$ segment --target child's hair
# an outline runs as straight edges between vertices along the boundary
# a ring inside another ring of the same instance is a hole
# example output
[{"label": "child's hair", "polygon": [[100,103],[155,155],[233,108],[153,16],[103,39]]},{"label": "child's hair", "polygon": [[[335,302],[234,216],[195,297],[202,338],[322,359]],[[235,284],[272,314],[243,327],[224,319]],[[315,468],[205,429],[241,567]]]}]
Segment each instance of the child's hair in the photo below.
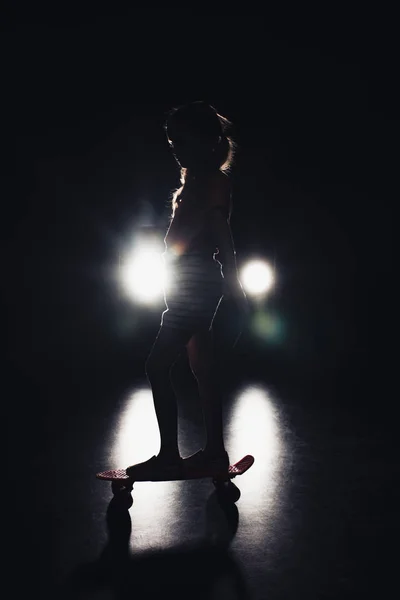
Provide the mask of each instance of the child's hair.
[{"label": "child's hair", "polygon": [[[229,134],[232,124],[227,118],[217,113],[214,107],[202,101],[198,101],[171,110],[167,118],[165,125],[166,134],[170,143],[178,142],[183,136],[186,140],[192,138],[195,143],[212,144],[214,148],[215,166],[222,172],[228,173],[233,163],[235,145]],[[174,216],[178,204],[177,199],[181,193],[185,184],[187,169],[181,166],[180,179],[181,187],[174,191],[172,198],[172,210],[171,221]]]}]

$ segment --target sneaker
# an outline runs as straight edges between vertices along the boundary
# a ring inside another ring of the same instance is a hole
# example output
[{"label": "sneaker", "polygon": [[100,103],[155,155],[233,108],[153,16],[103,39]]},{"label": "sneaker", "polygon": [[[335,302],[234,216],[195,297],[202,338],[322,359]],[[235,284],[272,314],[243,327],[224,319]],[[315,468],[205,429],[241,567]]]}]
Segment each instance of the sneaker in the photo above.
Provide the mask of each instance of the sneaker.
[{"label": "sneaker", "polygon": [[199,450],[199,451],[183,460],[183,467],[185,471],[190,470],[199,470],[214,473],[227,472],[230,464],[227,452],[221,455],[215,456],[211,456],[204,452],[204,450]]},{"label": "sneaker", "polygon": [[168,463],[156,456],[152,456],[149,460],[129,466],[126,470],[127,475],[132,478],[150,480],[154,478],[159,479],[169,479],[180,478],[182,474],[182,467],[183,461],[181,458],[172,463]]}]

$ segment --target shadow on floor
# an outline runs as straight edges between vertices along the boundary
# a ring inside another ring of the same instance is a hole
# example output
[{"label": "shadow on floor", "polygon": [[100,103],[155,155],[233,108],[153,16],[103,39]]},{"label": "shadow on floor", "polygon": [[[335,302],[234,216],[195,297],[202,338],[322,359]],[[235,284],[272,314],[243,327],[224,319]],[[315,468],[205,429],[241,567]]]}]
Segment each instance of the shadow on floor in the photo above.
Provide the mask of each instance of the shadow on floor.
[{"label": "shadow on floor", "polygon": [[94,562],[80,566],[75,572],[68,583],[66,591],[73,594],[92,593],[96,591],[109,591],[113,598],[139,597],[148,599],[173,596],[175,600],[190,597],[194,600],[198,599],[225,598],[245,599],[249,597],[243,574],[228,549],[230,544],[236,533],[239,521],[238,509],[234,503],[223,499],[214,491],[207,501],[205,539],[196,546],[184,546],[173,549],[159,550],[134,556],[130,549],[130,541],[132,533],[132,524],[129,509],[132,502],[130,494],[114,496],[108,506],[106,518],[108,534],[108,541],[99,558]]}]

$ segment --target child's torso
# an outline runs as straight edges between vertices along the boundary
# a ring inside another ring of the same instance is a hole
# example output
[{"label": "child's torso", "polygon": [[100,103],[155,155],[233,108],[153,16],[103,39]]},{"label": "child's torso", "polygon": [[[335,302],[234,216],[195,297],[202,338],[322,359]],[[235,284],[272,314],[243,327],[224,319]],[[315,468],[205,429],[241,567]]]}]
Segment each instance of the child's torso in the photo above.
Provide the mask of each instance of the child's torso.
[{"label": "child's torso", "polygon": [[185,186],[177,200],[178,204],[172,221],[164,239],[167,248],[167,252],[177,257],[188,254],[201,254],[212,258],[217,251],[208,226],[206,217],[207,207],[207,190],[204,186],[200,186],[196,189]]}]

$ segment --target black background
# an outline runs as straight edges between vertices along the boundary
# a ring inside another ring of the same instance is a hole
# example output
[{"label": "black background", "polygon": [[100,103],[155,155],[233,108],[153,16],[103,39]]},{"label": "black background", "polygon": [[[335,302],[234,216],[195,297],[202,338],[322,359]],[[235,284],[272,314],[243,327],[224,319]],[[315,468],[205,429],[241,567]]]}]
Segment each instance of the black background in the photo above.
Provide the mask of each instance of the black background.
[{"label": "black background", "polygon": [[[146,11],[81,13],[41,11],[40,7],[3,16],[1,24],[4,161],[1,199],[3,328],[5,343],[2,414],[7,450],[4,458],[7,510],[2,513],[8,540],[2,546],[12,563],[13,584],[29,585],[31,591],[39,571],[46,582],[71,564],[94,557],[104,541],[102,514],[109,491],[93,487],[94,473],[105,466],[106,437],[136,376],[144,380],[144,363],[159,327],[163,301],[151,308],[138,307],[121,296],[114,278],[120,255],[137,232],[151,229],[163,237],[169,217],[169,194],[178,184],[178,171],[162,129],[167,111],[174,106],[203,98],[232,121],[238,149],[232,174],[234,207],[231,222],[239,264],[258,254],[276,265],[277,287],[262,309],[277,313],[285,327],[285,335],[278,344],[245,330],[226,373],[249,381],[262,378],[284,409],[295,446],[294,459],[288,450],[282,501],[290,524],[275,536],[287,542],[287,555],[277,553],[279,585],[297,586],[303,568],[315,579],[326,577],[328,591],[339,573],[356,573],[355,587],[370,586],[370,574],[379,571],[379,586],[389,579],[391,550],[397,510],[393,503],[397,462],[396,270],[393,229],[397,226],[399,114],[397,21],[389,13],[341,12],[336,6],[323,12],[273,14],[269,9],[233,11],[218,5],[166,10],[148,3]],[[228,304],[220,314],[216,328],[219,344],[231,340],[236,323],[234,310]],[[256,572],[264,557],[244,555]],[[164,582],[151,565],[144,578]],[[320,551],[327,530],[328,568]]]},{"label": "black background", "polygon": [[244,335],[238,351],[249,364],[263,364],[272,380],[319,381],[338,390],[353,389],[352,403],[375,406],[377,389],[388,384],[391,372],[394,315],[392,285],[395,281],[392,240],[397,190],[398,93],[396,83],[396,39],[390,28],[391,15],[293,14],[286,18],[202,10],[172,12],[149,6],[150,11],[92,15],[50,14],[10,15],[3,20],[4,96],[7,102],[3,117],[7,137],[3,202],[3,297],[5,305],[8,356],[12,380],[38,380],[75,370],[119,372],[121,365],[136,365],[139,371],[153,341],[164,305],[142,309],[121,298],[113,278],[121,250],[138,227],[149,224],[162,235],[167,225],[169,192],[178,184],[178,170],[168,149],[163,128],[166,112],[173,106],[199,99],[208,101],[233,122],[238,148],[233,172],[234,208],[231,222],[239,262],[257,253],[276,264],[278,287],[268,303],[285,322],[286,338],[276,346]]}]

